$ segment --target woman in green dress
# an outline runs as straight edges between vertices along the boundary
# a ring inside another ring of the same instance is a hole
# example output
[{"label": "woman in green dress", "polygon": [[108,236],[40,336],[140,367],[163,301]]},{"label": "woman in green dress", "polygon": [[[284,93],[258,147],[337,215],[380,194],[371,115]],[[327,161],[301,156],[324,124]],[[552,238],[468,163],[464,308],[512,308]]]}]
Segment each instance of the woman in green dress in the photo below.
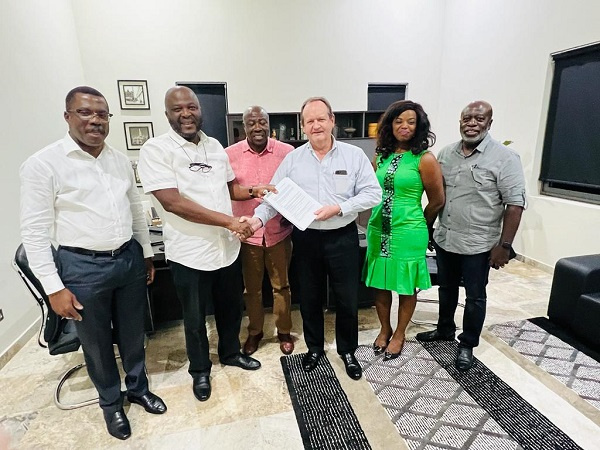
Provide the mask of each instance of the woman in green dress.
[{"label": "woman in green dress", "polygon": [[[375,290],[375,304],[381,327],[380,332],[373,344],[375,355],[385,352],[384,361],[400,356],[405,340],[405,332],[416,305],[416,289],[430,289],[431,283],[426,261],[426,252],[429,240],[429,232],[445,200],[442,173],[436,158],[427,149],[435,143],[435,135],[431,132],[429,120],[421,105],[410,101],[396,101],[386,110],[379,124],[376,153],[373,164],[378,179],[383,191],[382,202],[374,208],[368,224],[367,235],[368,248],[363,273],[365,284]],[[399,294],[398,321],[395,331],[391,326],[390,317],[393,290]],[[428,203],[423,211],[421,200],[424,190],[427,195]]]}]

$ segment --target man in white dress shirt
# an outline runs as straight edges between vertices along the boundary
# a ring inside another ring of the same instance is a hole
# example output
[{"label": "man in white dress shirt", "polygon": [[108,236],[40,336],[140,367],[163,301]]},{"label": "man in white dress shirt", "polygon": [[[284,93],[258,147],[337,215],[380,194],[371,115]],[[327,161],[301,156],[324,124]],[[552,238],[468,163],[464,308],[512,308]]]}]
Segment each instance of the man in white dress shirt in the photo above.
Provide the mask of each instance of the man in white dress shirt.
[{"label": "man in white dress shirt", "polygon": [[[301,109],[301,123],[309,141],[286,156],[270,182],[275,185],[287,176],[323,206],[315,212],[315,219],[304,232],[294,227],[292,234],[296,275],[300,281],[293,294],[298,296],[303,323],[304,337],[309,351],[303,358],[303,369],[308,372],[315,369],[324,350],[324,326],[322,288],[327,275],[336,300],[336,339],[337,351],[345,365],[348,376],[355,380],[361,378],[362,370],[354,355],[358,342],[358,291],[360,266],[358,235],[355,220],[359,212],[372,208],[381,201],[382,192],[368,158],[361,148],[337,140],[332,136],[335,120],[330,103],[324,97],[312,97],[305,101]],[[249,220],[255,230],[261,227],[278,212],[264,202],[255,211],[255,217]]]},{"label": "man in white dress shirt", "polygon": [[207,401],[211,394],[210,374],[212,365],[206,326],[206,309],[209,303],[213,304],[216,325],[219,337],[218,348],[219,359],[222,364],[236,366],[246,370],[260,369],[260,362],[240,352],[239,334],[242,314],[243,288],[241,264],[238,258],[240,247],[239,237],[250,237],[253,232],[250,226],[232,215],[232,200],[246,200],[260,196],[269,186],[240,186],[235,177],[227,155],[219,142],[202,132],[202,115],[198,98],[189,87],[179,86],[168,90],[165,97],[165,114],[172,128],[167,133],[148,140],[141,149],[138,170],[145,192],[151,192],[165,210],[163,232],[165,247],[165,256],[169,263],[178,297],[182,305],[187,354],[190,364],[188,370],[193,380],[193,393],[199,401]]},{"label": "man in white dress shirt", "polygon": [[[121,381],[113,349],[113,336],[118,347],[126,374],[125,380],[128,401],[142,405],[149,413],[162,414],[167,408],[160,398],[149,391],[145,369],[144,334],[144,320],[146,308],[146,284],[152,282],[154,273],[149,235],[130,161],[124,154],[105,144],[111,115],[105,97],[92,87],[80,86],[68,92],[64,117],[70,129],[65,137],[32,155],[21,167],[21,232],[23,244],[32,270],[48,295],[52,310],[61,317],[75,320],[77,333],[81,341],[89,375],[99,394],[99,400],[109,433],[120,439],[127,439],[131,434],[130,425],[122,407]],[[52,254],[51,240],[59,244],[55,261]]]}]

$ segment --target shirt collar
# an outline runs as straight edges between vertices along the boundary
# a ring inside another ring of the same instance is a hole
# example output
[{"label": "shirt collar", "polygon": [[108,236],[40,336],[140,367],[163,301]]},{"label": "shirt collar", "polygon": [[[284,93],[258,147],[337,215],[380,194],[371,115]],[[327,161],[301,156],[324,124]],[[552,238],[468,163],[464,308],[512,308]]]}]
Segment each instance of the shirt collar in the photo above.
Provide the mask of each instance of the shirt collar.
[{"label": "shirt collar", "polygon": [[[82,149],[74,140],[71,135],[67,132],[63,141],[63,150],[65,155],[67,156],[72,153],[76,152],[80,154],[86,155],[93,158],[90,154]],[[103,148],[98,157],[99,159],[104,153],[108,153],[110,151],[110,147],[105,143]]]},{"label": "shirt collar", "polygon": [[[167,133],[178,145],[182,146],[186,144],[191,144],[195,146],[198,145],[188,140],[187,140],[181,136],[174,130],[170,127]],[[208,137],[204,132],[200,130],[198,133],[200,137],[200,139],[199,143],[204,141],[205,142],[205,144],[208,139]]]},{"label": "shirt collar", "polygon": [[[266,152],[273,153],[275,145],[275,141],[273,139],[269,138],[268,139],[267,144],[264,150],[259,154],[262,154]],[[244,142],[243,151],[246,152],[250,151],[251,152],[255,153],[250,147],[247,138],[242,142]]]},{"label": "shirt collar", "polygon": [[[332,135],[332,146],[328,153],[327,154],[331,153],[332,152],[337,149],[337,142],[336,138]],[[310,141],[307,141],[306,146],[307,144],[307,148],[311,153],[315,154],[315,152],[310,143]]]},{"label": "shirt collar", "polygon": [[[475,153],[477,151],[483,154],[485,150],[489,144],[491,142],[492,138],[489,132],[488,132],[485,137],[477,146],[473,151],[471,154]],[[462,153],[462,146],[463,140],[459,141],[457,146],[456,151],[464,157]]]}]

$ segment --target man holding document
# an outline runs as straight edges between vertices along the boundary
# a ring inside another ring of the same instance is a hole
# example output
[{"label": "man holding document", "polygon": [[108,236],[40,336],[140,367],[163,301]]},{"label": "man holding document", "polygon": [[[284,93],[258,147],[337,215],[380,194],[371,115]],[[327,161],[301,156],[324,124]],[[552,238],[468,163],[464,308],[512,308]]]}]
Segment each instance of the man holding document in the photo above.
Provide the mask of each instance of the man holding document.
[{"label": "man holding document", "polygon": [[358,342],[358,311],[359,251],[358,236],[355,220],[359,212],[367,210],[380,202],[382,193],[369,160],[361,148],[334,139],[332,135],[335,119],[328,101],[321,97],[312,97],[305,101],[301,109],[301,123],[309,141],[286,156],[270,183],[277,185],[278,194],[268,193],[265,202],[256,209],[254,217],[247,220],[256,231],[277,214],[276,206],[283,215],[295,225],[292,235],[297,275],[301,282],[294,293],[299,297],[305,339],[308,349],[302,363],[304,371],[309,372],[315,369],[324,351],[324,319],[320,292],[327,275],[336,299],[336,335],[337,351],[343,359],[348,376],[356,380],[361,378],[362,370],[354,355]]}]

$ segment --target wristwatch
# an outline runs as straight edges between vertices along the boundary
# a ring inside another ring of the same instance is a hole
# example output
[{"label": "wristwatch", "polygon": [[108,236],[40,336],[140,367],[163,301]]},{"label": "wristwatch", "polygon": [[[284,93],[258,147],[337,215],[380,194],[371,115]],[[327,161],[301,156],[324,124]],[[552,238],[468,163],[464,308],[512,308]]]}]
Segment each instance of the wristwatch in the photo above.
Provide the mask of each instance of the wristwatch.
[{"label": "wristwatch", "polygon": [[506,249],[511,249],[512,245],[510,242],[509,242],[506,241],[501,243],[501,247],[505,248]]},{"label": "wristwatch", "polygon": [[254,186],[251,186],[249,189],[249,194],[251,198],[255,198],[254,194],[253,193]]}]

